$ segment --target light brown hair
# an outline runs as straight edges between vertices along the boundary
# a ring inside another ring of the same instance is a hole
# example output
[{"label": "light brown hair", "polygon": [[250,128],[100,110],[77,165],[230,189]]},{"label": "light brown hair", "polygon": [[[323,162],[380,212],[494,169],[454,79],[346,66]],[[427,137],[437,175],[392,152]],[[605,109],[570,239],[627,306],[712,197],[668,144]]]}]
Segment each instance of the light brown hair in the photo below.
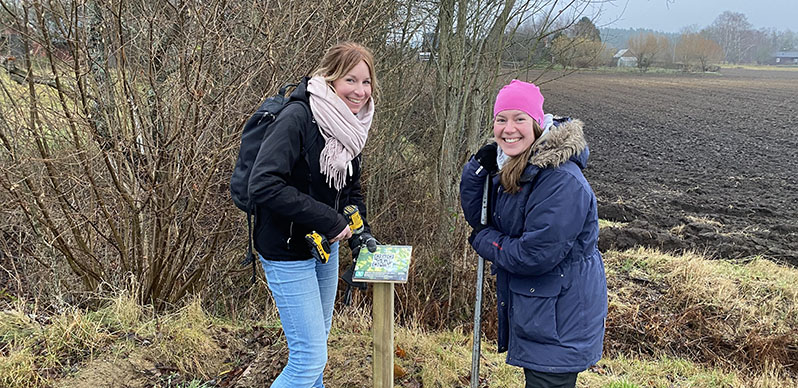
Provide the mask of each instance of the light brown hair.
[{"label": "light brown hair", "polygon": [[539,124],[535,120],[531,120],[533,124],[533,133],[535,137],[535,140],[530,147],[520,154],[510,158],[504,165],[500,172],[500,181],[505,191],[511,194],[517,193],[521,190],[520,183],[521,177],[532,155],[532,150],[542,135],[543,131]]},{"label": "light brown hair", "polygon": [[362,61],[364,61],[368,67],[372,91],[372,95],[376,94],[377,86],[377,80],[374,68],[374,60],[373,55],[369,49],[362,45],[352,42],[341,42],[329,48],[322,59],[318,67],[312,75],[324,77],[327,82],[331,83],[343,77],[354,67]]}]

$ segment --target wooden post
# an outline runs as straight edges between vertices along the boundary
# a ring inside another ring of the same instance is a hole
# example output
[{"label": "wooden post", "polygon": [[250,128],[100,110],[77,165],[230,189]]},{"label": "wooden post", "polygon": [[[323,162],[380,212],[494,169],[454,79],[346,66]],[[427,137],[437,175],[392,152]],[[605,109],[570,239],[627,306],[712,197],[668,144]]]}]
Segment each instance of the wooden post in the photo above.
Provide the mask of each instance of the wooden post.
[{"label": "wooden post", "polygon": [[374,283],[373,294],[373,370],[374,388],[393,388],[394,372],[394,346],[393,342],[394,328],[394,283]]}]

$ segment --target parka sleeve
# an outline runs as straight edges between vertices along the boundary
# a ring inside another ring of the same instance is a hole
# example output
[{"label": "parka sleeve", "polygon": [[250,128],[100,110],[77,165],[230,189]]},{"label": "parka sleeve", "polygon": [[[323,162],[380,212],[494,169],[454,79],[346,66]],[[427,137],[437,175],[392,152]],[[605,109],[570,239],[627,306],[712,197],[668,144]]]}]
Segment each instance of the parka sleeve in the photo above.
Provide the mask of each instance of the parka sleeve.
[{"label": "parka sleeve", "polygon": [[510,273],[527,276],[537,276],[549,272],[563,260],[579,237],[582,231],[593,202],[593,195],[573,175],[564,172],[548,176],[537,185],[528,199],[523,232],[520,237],[510,237],[493,228],[486,228],[477,235],[472,244],[475,250],[484,258]]},{"label": "parka sleeve", "polygon": [[487,179],[489,173],[479,165],[480,164],[473,157],[464,165],[460,183],[460,198],[462,210],[466,220],[472,228],[479,228],[481,224],[481,218],[482,202],[485,179]]},{"label": "parka sleeve", "polygon": [[292,221],[312,228],[330,238],[334,237],[348,225],[345,218],[331,207],[300,191],[287,183],[296,162],[300,158],[307,117],[303,107],[289,104],[277,117],[269,133],[263,138],[249,181],[249,195],[256,205],[264,207],[273,213]]}]

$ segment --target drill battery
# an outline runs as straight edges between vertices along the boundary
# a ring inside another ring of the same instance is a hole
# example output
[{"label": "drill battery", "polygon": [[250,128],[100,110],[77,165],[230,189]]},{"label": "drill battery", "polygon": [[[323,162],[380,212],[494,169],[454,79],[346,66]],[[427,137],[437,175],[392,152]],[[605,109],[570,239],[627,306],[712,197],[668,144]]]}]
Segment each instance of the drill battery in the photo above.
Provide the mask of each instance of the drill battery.
[{"label": "drill battery", "polygon": [[[314,257],[322,263],[325,264],[328,262],[331,252],[330,244],[326,237],[314,231],[305,235],[305,239],[309,246]],[[357,207],[353,205],[349,205],[344,208],[344,214],[349,222],[349,226],[354,235],[360,234],[364,229],[364,224]]]},{"label": "drill battery", "polygon": [[310,246],[312,255],[323,264],[325,264],[328,262],[331,252],[330,244],[326,237],[314,231],[310,233],[305,235],[305,239],[309,246]]}]

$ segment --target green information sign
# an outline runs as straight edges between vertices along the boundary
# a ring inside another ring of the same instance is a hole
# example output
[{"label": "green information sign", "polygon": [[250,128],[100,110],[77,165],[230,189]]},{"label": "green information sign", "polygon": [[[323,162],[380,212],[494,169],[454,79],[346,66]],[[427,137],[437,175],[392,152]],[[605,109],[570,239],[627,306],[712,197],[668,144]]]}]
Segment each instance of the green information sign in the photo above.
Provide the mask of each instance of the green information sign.
[{"label": "green information sign", "polygon": [[354,272],[353,280],[357,281],[372,282],[384,282],[403,283],[407,282],[412,250],[412,246],[390,245],[378,245],[377,250],[373,253],[364,248],[360,250]]}]

